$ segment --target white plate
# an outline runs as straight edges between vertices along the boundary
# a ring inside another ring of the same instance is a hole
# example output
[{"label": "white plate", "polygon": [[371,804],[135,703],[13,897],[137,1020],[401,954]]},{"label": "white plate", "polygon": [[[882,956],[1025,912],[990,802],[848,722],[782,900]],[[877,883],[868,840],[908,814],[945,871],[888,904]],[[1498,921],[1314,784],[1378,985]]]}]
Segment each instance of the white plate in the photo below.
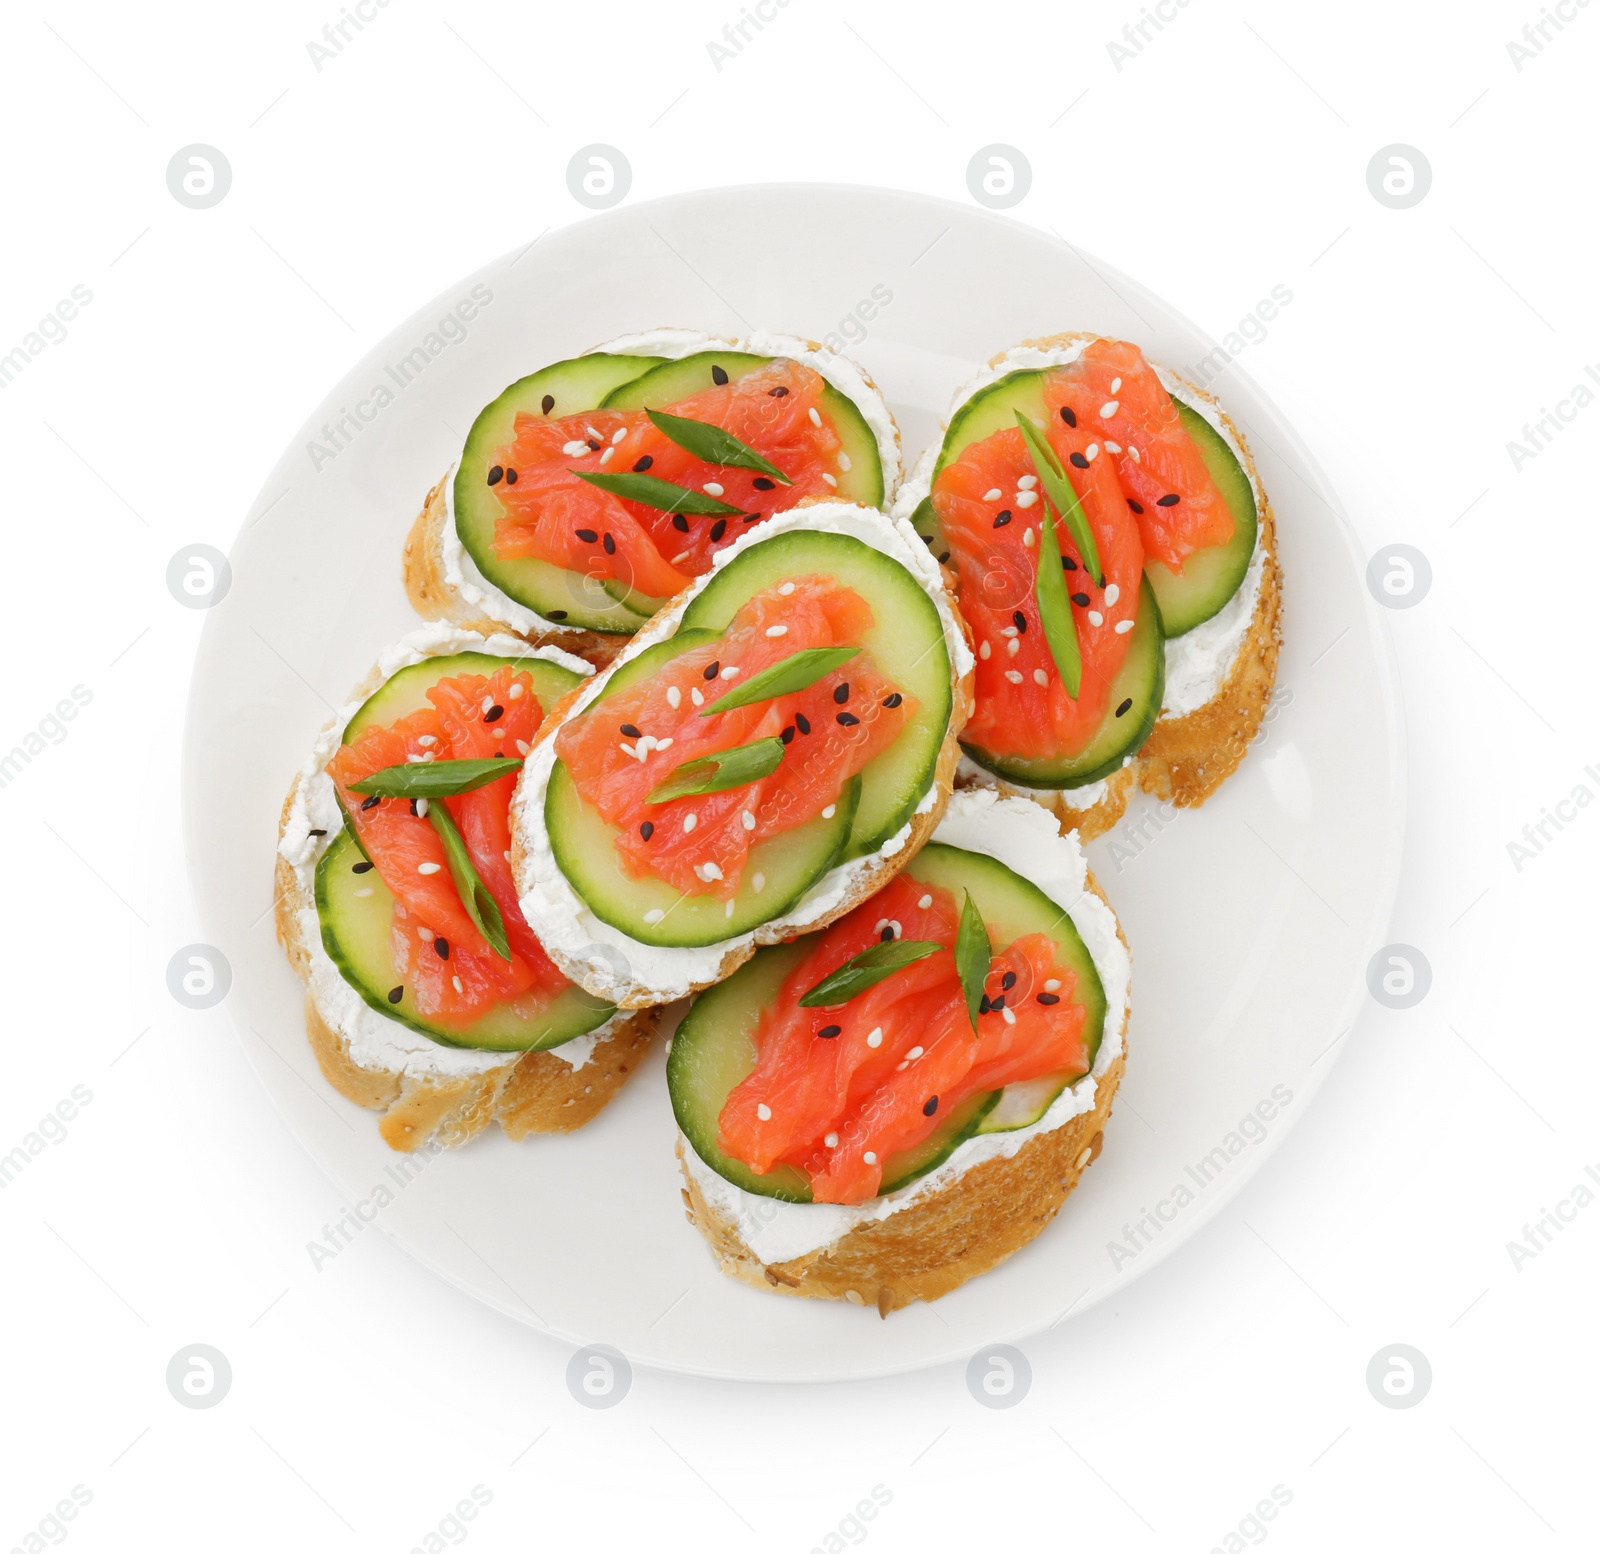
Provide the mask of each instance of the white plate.
[{"label": "white plate", "polygon": [[[1363,995],[1365,964],[1383,939],[1396,887],[1403,823],[1403,739],[1390,651],[1347,520],[1304,447],[1260,393],[1234,369],[1216,387],[1252,445],[1277,516],[1286,583],[1280,699],[1257,750],[1204,811],[1163,815],[1141,800],[1124,828],[1090,850],[1135,951],[1130,1063],[1102,1156],[1052,1227],[1009,1263],[938,1302],[880,1320],[870,1308],[772,1297],[723,1278],[683,1213],[660,1048],[609,1109],[579,1134],[510,1144],[498,1131],[427,1165],[378,1221],[422,1263],[489,1305],[564,1340],[610,1343],[638,1363],[721,1377],[808,1381],[889,1373],[968,1356],[981,1344],[1033,1334],[1120,1287],[1200,1228],[1263,1162],[1306,1107]],[[400,546],[423,495],[455,455],[476,411],[516,377],[623,332],[671,323],[737,334],[752,326],[825,338],[875,293],[882,305],[847,347],[874,375],[900,420],[909,460],[935,432],[953,390],[997,349],[1069,327],[1132,338],[1154,359],[1180,368],[1203,359],[1211,343],[1167,305],[1053,238],[967,207],[877,190],[790,185],[712,191],[624,209],[556,233],[488,267],[416,313],[329,394],[268,480],[232,553],[232,591],[208,620],[192,690],[185,745],[188,852],[205,934],[232,962],[231,1016],[270,1040],[277,1059],[244,1040],[260,1079],[307,1148],[354,1203],[369,1198],[398,1159],[380,1141],[374,1120],[325,1086],[302,1033],[302,991],[273,940],[267,904],[282,795],[317,729],[386,645],[415,624],[400,582]],[[458,341],[429,334],[476,283],[493,293]],[[373,413],[317,471],[307,447],[343,415]],[[1293,1096],[1268,1124],[1240,1127],[1276,1090]],[[397,389],[398,365],[420,347],[426,364]],[[387,384],[394,401],[376,409],[372,391]]]}]

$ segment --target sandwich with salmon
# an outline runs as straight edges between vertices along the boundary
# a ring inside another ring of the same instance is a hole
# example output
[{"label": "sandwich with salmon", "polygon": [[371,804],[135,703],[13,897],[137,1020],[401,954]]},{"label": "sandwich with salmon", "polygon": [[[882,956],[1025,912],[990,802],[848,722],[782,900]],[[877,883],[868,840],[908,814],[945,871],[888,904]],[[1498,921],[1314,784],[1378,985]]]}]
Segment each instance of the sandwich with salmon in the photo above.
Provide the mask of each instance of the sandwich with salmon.
[{"label": "sandwich with salmon", "polygon": [[430,493],[405,546],[404,571],[409,598],[424,617],[462,621],[489,620],[535,643],[549,642],[603,665],[665,604],[710,569],[715,557],[761,521],[811,500],[841,500],[882,508],[891,500],[900,475],[898,432],[882,397],[862,369],[837,352],[792,336],[759,333],[739,342],[685,329],[660,329],[618,339],[517,380],[477,415],[454,467]]},{"label": "sandwich with salmon", "polygon": [[518,774],[548,709],[589,678],[591,665],[553,648],[535,648],[509,635],[433,623],[396,642],[318,736],[284,803],[276,864],[276,923],[279,940],[306,989],[305,1018],[311,1045],[326,1079],[349,1100],[380,1113],[379,1132],[395,1150],[464,1143],[494,1120],[512,1137],[572,1130],[595,1116],[637,1066],[654,1032],[654,1010],[621,1011],[563,976],[523,917],[512,882],[509,805]]},{"label": "sandwich with salmon", "polygon": [[1089,838],[1117,823],[1134,783],[1180,806],[1200,805],[1236,769],[1258,730],[1273,692],[1279,646],[1280,573],[1272,513],[1244,439],[1213,397],[1146,359],[1136,345],[1093,335],[1065,334],[1013,347],[959,394],[940,443],[925,455],[894,501],[951,576],[978,655],[975,711],[964,732],[960,782],[1030,796]]}]

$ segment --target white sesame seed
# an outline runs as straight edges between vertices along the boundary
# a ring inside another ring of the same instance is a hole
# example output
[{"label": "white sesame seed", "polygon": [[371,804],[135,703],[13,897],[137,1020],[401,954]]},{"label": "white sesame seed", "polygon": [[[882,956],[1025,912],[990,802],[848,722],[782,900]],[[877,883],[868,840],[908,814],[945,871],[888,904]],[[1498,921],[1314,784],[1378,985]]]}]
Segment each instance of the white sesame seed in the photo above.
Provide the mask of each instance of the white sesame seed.
[{"label": "white sesame seed", "polygon": [[642,754],[646,753],[656,746],[656,741],[653,736],[646,734],[638,737],[636,748]]},{"label": "white sesame seed", "polygon": [[1045,671],[1041,668],[1036,668],[1033,672],[1033,678],[1035,683],[1042,687],[1049,685],[1048,677]]},{"label": "white sesame seed", "polygon": [[591,438],[597,441],[602,441],[601,434],[594,428],[586,423],[585,430]]},{"label": "white sesame seed", "polygon": [[694,706],[699,707],[703,705],[704,699],[702,694],[698,687],[691,688],[691,700]]},{"label": "white sesame seed", "polygon": [[670,564],[675,565],[679,564],[688,559],[690,553],[687,551],[679,553],[672,558]]},{"label": "white sesame seed", "polygon": [[[495,704],[493,694],[484,697],[480,705],[482,713],[486,715]],[[425,741],[431,743],[432,739],[431,736],[424,736]]]},{"label": "white sesame seed", "polygon": [[520,681],[516,681],[511,684],[507,694],[509,700],[515,700],[519,699],[523,696],[525,689],[523,685]]},{"label": "white sesame seed", "polygon": [[416,801],[416,813],[419,818],[426,818],[429,807],[429,801],[424,797],[419,797]]},{"label": "white sesame seed", "polygon": [[997,501],[1001,499],[1003,495],[1001,488],[995,487],[985,493],[983,501]]},{"label": "white sesame seed", "polygon": [[1007,651],[1009,656],[1016,657],[1020,650],[1020,640],[1014,636],[1007,642]]},{"label": "white sesame seed", "polygon": [[509,849],[503,850],[502,857],[507,863],[511,863],[511,853]]},{"label": "white sesame seed", "polygon": [[787,596],[792,595],[795,591],[796,585],[792,582],[786,582],[780,586],[779,591],[780,595]]},{"label": "white sesame seed", "polygon": [[817,408],[813,406],[808,412],[811,423],[815,426],[820,428],[822,424],[822,420]]},{"label": "white sesame seed", "polygon": [[587,444],[581,440],[573,440],[564,444],[562,448],[563,454],[569,457],[580,456],[588,451]]},{"label": "white sesame seed", "polygon": [[1111,394],[1116,395],[1120,390],[1123,380],[1119,377],[1113,379],[1110,385],[1110,390]]},{"label": "white sesame seed", "polygon": [[741,811],[741,821],[743,828],[747,831],[753,831],[756,826],[756,820],[753,814],[748,810]]},{"label": "white sesame seed", "polygon": [[529,754],[530,747],[527,741],[520,739],[516,741],[516,748],[521,756],[525,757]]},{"label": "white sesame seed", "polygon": [[464,988],[461,980],[459,976],[452,976],[452,984],[456,992],[459,994],[464,994]]},{"label": "white sesame seed", "polygon": [[770,638],[778,638],[786,635],[788,630],[787,625],[782,624],[778,624],[766,628],[765,635]]},{"label": "white sesame seed", "polygon": [[372,886],[355,890],[354,895],[358,898],[364,898],[371,897],[374,893]]},{"label": "white sesame seed", "polygon": [[613,445],[618,444],[623,441],[626,435],[626,428],[620,428],[612,435],[611,442]]},{"label": "white sesame seed", "polygon": [[1015,1025],[1016,1021],[1016,1017],[1013,1011],[1008,1007],[1002,1007],[1001,1011],[1002,1017],[1007,1025]]},{"label": "white sesame seed", "polygon": [[822,472],[822,479],[832,488],[837,489],[838,483],[837,479],[832,475],[826,472]]},{"label": "white sesame seed", "polygon": [[684,816],[682,824],[682,828],[684,832],[692,832],[695,828],[698,822],[697,813],[691,812]]},{"label": "white sesame seed", "polygon": [[1120,454],[1123,450],[1122,445],[1111,440],[1107,439],[1104,444],[1105,450],[1110,453],[1115,454]]},{"label": "white sesame seed", "polygon": [[425,926],[419,926],[418,931],[418,936],[421,941],[425,943],[430,942],[435,936],[431,930]]},{"label": "white sesame seed", "polygon": [[629,758],[638,758],[638,752],[634,746],[625,741],[619,741],[619,747]]},{"label": "white sesame seed", "polygon": [[614,447],[607,446],[601,454],[599,461],[602,465],[608,462],[612,457],[616,451]]},{"label": "white sesame seed", "polygon": [[877,1162],[877,1157],[874,1151],[864,1151],[863,1160],[867,1165],[875,1165]]},{"label": "white sesame seed", "polygon": [[1099,444],[1091,443],[1085,450],[1085,459],[1092,462],[1094,458],[1098,456],[1100,449]]},{"label": "white sesame seed", "polygon": [[431,753],[425,753],[419,754],[413,753],[406,756],[406,762],[409,764],[415,764],[425,762],[431,759]]},{"label": "white sesame seed", "polygon": [[734,913],[735,901],[731,899],[725,903],[724,913],[725,919],[731,919]]},{"label": "white sesame seed", "polygon": [[1116,623],[1113,629],[1116,634],[1125,634],[1131,631],[1134,627],[1135,622],[1131,619],[1124,619]]},{"label": "white sesame seed", "polygon": [[1102,613],[1097,610],[1090,610],[1087,615],[1088,622],[1091,626],[1098,627],[1104,625],[1104,618]]},{"label": "white sesame seed", "polygon": [[903,1060],[896,1065],[896,1072],[902,1072],[909,1067],[909,1060]]},{"label": "white sesame seed", "polygon": [[888,920],[887,925],[890,929],[895,939],[900,939],[903,935],[903,929],[901,923],[897,920]]},{"label": "white sesame seed", "polygon": [[918,908],[925,910],[931,907],[933,899],[931,894],[925,894],[918,900]]},{"label": "white sesame seed", "polygon": [[1142,463],[1141,456],[1137,445],[1130,445],[1127,450],[1129,457],[1136,463]]},{"label": "white sesame seed", "polygon": [[992,649],[989,641],[985,640],[980,643],[978,651],[978,655],[980,659],[987,660],[990,658]]},{"label": "white sesame seed", "polygon": [[724,493],[724,487],[718,482],[713,481],[704,483],[702,488],[705,493],[714,497],[721,497]]},{"label": "white sesame seed", "polygon": [[1060,980],[1052,978],[1045,981],[1044,986],[1044,991],[1049,992],[1057,992],[1061,985]]},{"label": "white sesame seed", "polygon": [[1027,474],[1018,478],[1017,483],[1019,490],[1032,490],[1038,485],[1038,477],[1034,474]]},{"label": "white sesame seed", "polygon": [[881,934],[882,930],[888,925],[888,919],[879,919],[875,925],[873,930],[875,934]]},{"label": "white sesame seed", "polygon": [[659,751],[666,750],[675,742],[671,736],[664,738],[658,738],[654,740],[655,749]]},{"label": "white sesame seed", "polygon": [[1120,597],[1120,587],[1115,583],[1111,583],[1104,589],[1104,604],[1108,607],[1114,606]]},{"label": "white sesame seed", "polygon": [[433,747],[436,743],[436,736],[429,734],[425,734],[418,737],[417,743],[425,747]]},{"label": "white sesame seed", "polygon": [[713,861],[708,861],[695,867],[694,873],[704,882],[723,879],[723,874],[719,866]]},{"label": "white sesame seed", "polygon": [[652,909],[644,914],[644,919],[645,923],[652,925],[659,923],[665,917],[665,912],[661,909]]},{"label": "white sesame seed", "polygon": [[826,819],[832,819],[836,812],[836,806],[831,804],[822,809],[822,817]]},{"label": "white sesame seed", "polygon": [[666,695],[669,706],[675,710],[681,706],[681,690],[675,686],[669,686]]},{"label": "white sesame seed", "polygon": [[829,1148],[835,1148],[838,1144],[838,1137],[837,1133],[831,1132],[825,1135],[824,1142],[825,1146]]},{"label": "white sesame seed", "polygon": [[1022,539],[1025,547],[1032,547],[1035,542],[1035,531],[1031,527],[1024,529]]},{"label": "white sesame seed", "polygon": [[1018,629],[1013,625],[1004,627],[1001,630],[1002,637],[1013,638],[1018,635]]},{"label": "white sesame seed", "polygon": [[918,1045],[910,1049],[906,1056],[908,1061],[915,1061],[923,1055],[925,1050],[922,1046]]},{"label": "white sesame seed", "polygon": [[1026,509],[1035,503],[1038,499],[1038,493],[1032,490],[1020,490],[1017,494],[1015,500],[1015,506],[1020,509]]},{"label": "white sesame seed", "polygon": [[729,665],[722,668],[720,672],[720,679],[725,680],[732,680],[742,671],[739,665]]},{"label": "white sesame seed", "polygon": [[1098,413],[1100,418],[1105,419],[1113,417],[1118,413],[1119,403],[1114,399],[1102,405]]},{"label": "white sesame seed", "polygon": [[881,1027],[875,1027],[866,1038],[866,1044],[871,1048],[877,1049],[881,1045],[883,1038],[883,1032]]},{"label": "white sesame seed", "polygon": [[1008,669],[1005,673],[1005,679],[1012,684],[1023,684],[1023,675],[1017,670]]},{"label": "white sesame seed", "polygon": [[841,452],[838,456],[837,465],[842,471],[849,472],[852,467],[852,462],[848,454]]},{"label": "white sesame seed", "polygon": [[425,876],[429,876],[440,872],[442,866],[439,862],[428,861],[419,865],[417,872]]},{"label": "white sesame seed", "polygon": [[757,1105],[757,1115],[759,1120],[766,1121],[771,1120],[772,1114],[770,1107],[763,1103]]},{"label": "white sesame seed", "polygon": [[760,872],[756,872],[752,879],[752,885],[753,889],[756,893],[760,893],[764,889],[765,881],[765,875]]}]

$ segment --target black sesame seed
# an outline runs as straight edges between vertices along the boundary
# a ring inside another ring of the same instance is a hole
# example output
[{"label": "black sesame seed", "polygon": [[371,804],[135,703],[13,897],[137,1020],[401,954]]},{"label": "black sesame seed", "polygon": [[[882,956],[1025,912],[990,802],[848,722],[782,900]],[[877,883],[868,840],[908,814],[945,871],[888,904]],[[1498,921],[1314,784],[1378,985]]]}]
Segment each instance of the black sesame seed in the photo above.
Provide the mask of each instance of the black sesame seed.
[{"label": "black sesame seed", "polygon": [[634,472],[643,472],[648,470],[653,464],[653,457],[649,455],[644,455],[639,458],[632,467]]},{"label": "black sesame seed", "polygon": [[503,467],[497,464],[491,467],[488,473],[487,482],[488,486],[493,486],[499,483],[503,479],[505,472]]},{"label": "black sesame seed", "polygon": [[496,704],[491,706],[484,716],[484,722],[489,723],[495,722],[504,715],[505,708],[502,705]]},{"label": "black sesame seed", "polygon": [[1106,586],[1106,578],[1103,572],[1098,581],[1097,586],[1102,590],[1104,590]]},{"label": "black sesame seed", "polygon": [[1021,609],[1013,611],[1013,622],[1016,627],[1019,634],[1025,634],[1027,629],[1027,617]]},{"label": "black sesame seed", "polygon": [[848,727],[858,725],[860,720],[857,716],[849,712],[841,712],[836,715],[836,722],[842,726]]},{"label": "black sesame seed", "polygon": [[688,521],[685,515],[680,513],[674,515],[672,519],[673,527],[680,532],[687,533],[689,529]]},{"label": "black sesame seed", "polygon": [[903,701],[903,697],[901,693],[897,692],[892,692],[881,704],[886,708],[895,708],[901,705]]},{"label": "black sesame seed", "polygon": [[950,556],[950,552],[946,551],[941,553],[938,559],[941,564],[948,563]]},{"label": "black sesame seed", "polygon": [[922,1109],[923,1115],[928,1116],[934,1115],[938,1107],[938,1096],[930,1096],[924,1104]]},{"label": "black sesame seed", "polygon": [[1075,467],[1086,470],[1089,466],[1089,461],[1082,453],[1075,451],[1069,455],[1069,462]]},{"label": "black sesame seed", "polygon": [[374,795],[365,799],[360,807],[363,811],[368,810],[378,805],[381,801],[380,796]]},{"label": "black sesame seed", "polygon": [[1062,565],[1065,570],[1074,571],[1078,569],[1078,562],[1069,556],[1063,555],[1062,560]]},{"label": "black sesame seed", "polygon": [[309,836],[318,837],[325,836],[328,834],[326,829],[311,829],[308,833]]},{"label": "black sesame seed", "polygon": [[620,732],[626,737],[632,739],[636,739],[640,737],[641,731],[635,726],[630,723],[625,723],[620,726]]},{"label": "black sesame seed", "polygon": [[361,874],[371,871],[374,867],[373,863],[369,861],[364,860],[357,863],[352,866],[352,873]]},{"label": "black sesame seed", "polygon": [[1090,602],[1090,596],[1084,592],[1076,592],[1070,595],[1071,602],[1082,608],[1086,608]]},{"label": "black sesame seed", "polygon": [[816,1034],[821,1039],[834,1039],[842,1033],[842,1026],[835,1024],[831,1024],[820,1029]]},{"label": "black sesame seed", "polygon": [[759,520],[764,516],[760,511],[745,513],[742,517],[741,522],[746,525]]},{"label": "black sesame seed", "polygon": [[991,1010],[996,1011],[1003,1009],[1006,1005],[1006,993],[1001,993],[990,997]]},{"label": "black sesame seed", "polygon": [[703,669],[703,678],[707,680],[712,680],[716,678],[720,672],[720,661],[714,661]]},{"label": "black sesame seed", "polygon": [[725,369],[718,365],[713,365],[711,371],[713,383],[719,386],[726,385],[729,381],[729,376]]},{"label": "black sesame seed", "polygon": [[792,742],[795,735],[795,728],[791,725],[786,727],[781,731],[780,738],[782,743],[786,745]]},{"label": "black sesame seed", "polygon": [[653,834],[654,828],[653,822],[647,821],[641,823],[640,828],[640,835],[643,840],[648,841]]},{"label": "black sesame seed", "polygon": [[1119,718],[1125,715],[1131,708],[1133,704],[1131,698],[1127,698],[1116,709],[1115,716]]},{"label": "black sesame seed", "polygon": [[713,525],[710,531],[710,538],[713,543],[720,542],[726,533],[727,525],[727,518],[719,518]]},{"label": "black sesame seed", "polygon": [[578,538],[585,543],[595,543],[598,538],[597,532],[592,529],[582,528],[575,531]]},{"label": "black sesame seed", "polygon": [[417,808],[418,800],[412,797],[409,801],[409,809],[412,816],[421,818],[421,814]]},{"label": "black sesame seed", "polygon": [[984,1014],[992,1012],[992,1007],[991,1002],[987,995],[980,996],[979,1014]]},{"label": "black sesame seed", "polygon": [[392,988],[387,995],[388,1001],[392,1004],[398,1004],[402,999],[404,995],[404,987],[402,985]]},{"label": "black sesame seed", "polygon": [[1161,507],[1170,507],[1178,505],[1180,498],[1179,494],[1174,493],[1170,493],[1158,498],[1157,505]]},{"label": "black sesame seed", "polygon": [[564,620],[569,616],[566,610],[553,609],[546,612],[547,618],[556,621]]},{"label": "black sesame seed", "polygon": [[801,734],[808,735],[812,732],[811,725],[808,719],[801,713],[796,713],[795,720],[795,724]]},{"label": "black sesame seed", "polygon": [[758,476],[753,480],[752,484],[755,490],[768,491],[775,488],[775,482],[768,478],[763,476]]},{"label": "black sesame seed", "polygon": [[613,536],[608,532],[604,534],[602,542],[604,551],[609,555],[614,555],[616,551],[616,545]]},{"label": "black sesame seed", "polygon": [[541,408],[543,413],[548,416],[554,408],[555,404],[555,399],[553,395],[547,394],[542,397],[541,404]]},{"label": "black sesame seed", "polygon": [[850,688],[848,682],[843,682],[833,690],[833,700],[838,704],[842,704],[849,700]]},{"label": "black sesame seed", "polygon": [[770,397],[785,397],[790,392],[787,387],[781,385],[769,390]]},{"label": "black sesame seed", "polygon": [[1049,1006],[1057,1004],[1061,1001],[1059,995],[1048,993],[1040,993],[1037,997],[1037,1002],[1043,1005]]},{"label": "black sesame seed", "polygon": [[992,527],[997,528],[1005,526],[1011,522],[1012,518],[1012,514],[1011,510],[1002,510],[995,517]]},{"label": "black sesame seed", "polygon": [[598,451],[601,446],[600,442],[592,438],[586,440],[586,446],[592,451]]},{"label": "black sesame seed", "polygon": [[1062,420],[1070,427],[1076,428],[1077,423],[1077,418],[1075,413],[1069,406],[1063,406],[1059,413]]},{"label": "black sesame seed", "polygon": [[896,937],[894,927],[886,925],[881,931],[879,936],[881,942],[888,942],[893,941]]},{"label": "black sesame seed", "polygon": [[435,938],[433,946],[438,956],[442,959],[448,960],[449,956],[449,946],[448,942],[444,937],[440,936]]},{"label": "black sesame seed", "polygon": [[1143,515],[1145,510],[1141,504],[1132,498],[1128,498],[1128,506],[1131,511],[1137,515]]},{"label": "black sesame seed", "polygon": [[1002,979],[1002,988],[1008,992],[1015,985],[1017,978],[1015,971],[1007,971]]},{"label": "black sesame seed", "polygon": [[505,474],[505,482],[509,485],[513,485],[517,483],[518,477],[517,471],[513,468],[507,468]]}]

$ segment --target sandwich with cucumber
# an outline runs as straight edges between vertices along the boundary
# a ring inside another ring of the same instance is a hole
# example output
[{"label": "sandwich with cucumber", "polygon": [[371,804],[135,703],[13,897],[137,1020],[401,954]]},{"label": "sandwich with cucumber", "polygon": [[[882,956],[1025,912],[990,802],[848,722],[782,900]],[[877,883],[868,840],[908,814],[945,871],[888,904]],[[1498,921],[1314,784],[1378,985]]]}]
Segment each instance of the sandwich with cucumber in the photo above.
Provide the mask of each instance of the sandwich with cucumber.
[{"label": "sandwich with cucumber", "polygon": [[460,622],[490,620],[534,642],[550,642],[603,664],[669,600],[710,569],[714,557],[763,520],[807,501],[836,499],[884,508],[900,477],[898,430],[880,394],[861,368],[834,351],[796,337],[762,333],[740,342],[685,329],[662,329],[620,338],[581,356],[552,364],[510,385],[476,417],[455,466],[430,493],[404,548],[407,593],[421,615]]},{"label": "sandwich with cucumber", "polygon": [[696,998],[672,1039],[667,1072],[689,1213],[725,1272],[760,1289],[876,1306],[882,1315],[916,1300],[933,1300],[1005,1259],[1041,1233],[1098,1153],[1123,1068],[1131,965],[1117,921],[1087,869],[1080,843],[1039,806],[990,790],[955,792],[933,838],[902,871],[829,927],[762,949],[732,975]]},{"label": "sandwich with cucumber", "polygon": [[978,655],[975,712],[963,734],[962,782],[1031,796],[1087,838],[1116,824],[1134,783],[1181,806],[1201,804],[1238,765],[1261,723],[1272,694],[1279,646],[1280,577],[1272,515],[1247,447],[1213,397],[1146,359],[1132,343],[1084,334],[1065,334],[1011,348],[959,394],[943,434],[899,492],[895,504],[950,573]]},{"label": "sandwich with cucumber", "polygon": [[351,1101],[381,1113],[379,1133],[396,1150],[461,1144],[496,1119],[513,1139],[531,1132],[570,1131],[595,1116],[638,1064],[654,1032],[654,1010],[625,1011],[573,984],[555,965],[522,915],[512,883],[510,809],[512,790],[547,710],[587,680],[592,666],[555,648],[532,648],[516,637],[434,623],[396,642],[321,733],[295,779],[282,811],[275,879],[277,936],[306,988],[306,1027],[326,1079]]},{"label": "sandwich with cucumber", "polygon": [[611,665],[559,703],[532,746],[512,803],[512,863],[523,914],[562,973],[594,996],[626,1009],[664,1003],[718,982],[765,945],[820,927],[847,912],[913,859],[944,811],[959,753],[957,738],[970,709],[973,657],[936,563],[909,526],[869,507],[818,501],[775,516],[716,555],[711,570],[641,628]]}]

